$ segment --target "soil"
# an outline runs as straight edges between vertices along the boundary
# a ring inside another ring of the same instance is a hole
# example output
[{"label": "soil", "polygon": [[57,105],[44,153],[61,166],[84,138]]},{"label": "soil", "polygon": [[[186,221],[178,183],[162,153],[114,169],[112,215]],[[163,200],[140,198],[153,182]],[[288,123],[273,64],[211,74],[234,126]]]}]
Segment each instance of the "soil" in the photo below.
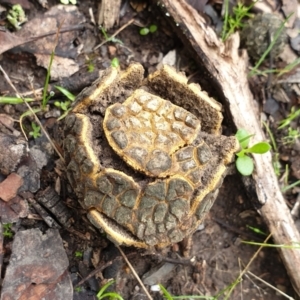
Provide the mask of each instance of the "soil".
[{"label": "soil", "polygon": [[[256,211],[255,203],[249,199],[239,174],[233,171],[225,179],[215,203],[205,220],[202,228],[193,235],[191,243],[174,245],[155,253],[150,253],[134,248],[122,248],[138,274],[143,280],[160,267],[173,263],[167,273],[158,272],[158,283],[162,284],[172,296],[192,295],[216,296],[215,300],[225,298],[221,291],[231,286],[259,248],[244,241],[263,242],[267,235],[267,228]],[[39,183],[32,197],[37,198],[38,191],[44,191],[49,187],[56,188],[60,195],[60,200],[67,209],[65,221],[60,221],[54,210],[49,213],[57,221],[63,225],[59,230],[69,262],[68,270],[74,287],[74,299],[96,299],[96,294],[109,278],[113,278],[115,282],[110,289],[119,293],[125,299],[147,299],[142,289],[113,243],[91,225],[68,183],[63,168],[43,134],[39,137],[29,139],[29,149],[35,147],[45,154],[46,163],[40,168],[27,162],[28,166],[40,174]],[[97,76],[98,71],[109,67],[114,56],[119,59],[120,67],[124,69],[133,61],[141,63],[146,71],[146,75],[154,71],[162,58],[174,49],[177,55],[176,64],[179,70],[186,72],[191,82],[198,82],[213,96],[209,83],[197,70],[196,64],[179,38],[169,25],[165,16],[153,5],[138,13],[125,2],[122,6],[118,25],[106,32],[109,36],[134,17],[144,26],[155,24],[159,28],[156,32],[143,36],[139,34],[140,27],[133,23],[119,33],[117,37],[122,43],[108,42],[95,51],[87,51],[74,59],[79,66],[78,72],[68,78],[62,78],[50,82],[50,89],[54,84],[65,86],[70,92],[77,94],[82,88],[83,83],[88,86]],[[37,65],[34,55],[19,48],[15,48],[2,55],[0,63],[20,93],[43,88],[47,70]],[[294,297],[294,292],[276,249],[266,247],[261,250],[251,264],[249,271],[273,286]],[[278,292],[255,278],[248,271],[233,289],[229,299],[285,299]],[[57,121],[53,97],[49,102],[50,118],[39,112],[38,116],[57,146],[61,150],[63,121]],[[12,227],[14,233],[38,227],[42,232],[46,232],[49,227],[38,215],[34,205],[30,205],[28,215],[15,221]],[[280,144],[280,159],[291,166],[293,179],[299,178],[299,150],[297,146]],[[103,37],[96,28],[87,22],[84,30],[78,32],[76,40],[84,49],[89,49],[90,45],[104,41]],[[29,109],[23,104],[11,105],[0,105],[0,113],[9,115],[16,120]],[[4,242],[4,262],[2,270],[3,279],[10,259],[13,237],[5,237]],[[92,7],[96,12],[96,1],[82,1],[78,6],[78,10],[90,21],[88,8]],[[34,2],[26,12],[29,20],[35,16],[42,16],[47,11]],[[15,95],[0,73],[0,95]],[[288,115],[291,106],[279,103],[279,108],[274,118],[278,119]],[[94,269],[108,262],[113,264],[78,285],[79,281],[86,278]],[[292,190],[285,196],[291,208],[295,202],[297,190]],[[154,284],[145,285],[154,299],[163,299],[161,292],[149,291]],[[223,123],[223,134],[231,132],[230,121],[225,119]],[[26,118],[24,122],[25,132],[30,133],[32,118]],[[271,126],[276,140],[280,141],[281,132],[275,126]],[[63,101],[63,95],[56,94],[55,100]],[[88,75],[88,65],[92,65],[94,70]],[[49,7],[56,5],[55,1],[49,1]],[[251,228],[260,228],[260,233],[254,232]],[[14,127],[19,131],[19,124],[15,122]],[[0,182],[7,176],[1,175]],[[182,254],[188,254],[188,259]]]}]

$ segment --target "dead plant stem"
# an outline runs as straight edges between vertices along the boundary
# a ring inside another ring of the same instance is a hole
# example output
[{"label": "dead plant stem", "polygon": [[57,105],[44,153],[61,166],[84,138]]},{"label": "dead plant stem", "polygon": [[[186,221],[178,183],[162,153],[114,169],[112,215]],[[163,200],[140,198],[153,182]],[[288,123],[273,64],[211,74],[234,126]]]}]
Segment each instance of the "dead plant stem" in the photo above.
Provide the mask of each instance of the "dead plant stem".
[{"label": "dead plant stem", "polygon": [[142,288],[147,296],[149,300],[153,300],[152,296],[151,296],[141,280],[139,276],[136,272],[131,264],[127,258],[125,254],[122,249],[118,246],[116,246],[123,257],[125,261],[129,267],[133,274],[136,278]]}]

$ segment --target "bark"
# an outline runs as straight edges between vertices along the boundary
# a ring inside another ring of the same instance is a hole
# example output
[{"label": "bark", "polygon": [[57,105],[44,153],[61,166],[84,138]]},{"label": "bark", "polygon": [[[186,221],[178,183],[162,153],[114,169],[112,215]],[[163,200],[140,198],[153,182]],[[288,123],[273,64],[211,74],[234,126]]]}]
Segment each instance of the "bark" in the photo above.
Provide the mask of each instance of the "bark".
[{"label": "bark", "polygon": [[118,20],[120,14],[121,0],[101,0],[103,1],[99,2],[98,9],[98,24],[102,25],[106,30],[112,28],[115,23],[119,21]]},{"label": "bark", "polygon": [[[256,134],[252,140],[255,143],[266,139],[254,108],[254,100],[248,84],[247,73],[248,58],[246,53],[238,50],[239,44],[239,38],[238,34],[233,35],[225,44],[220,41],[213,30],[207,25],[202,17],[190,6],[183,0],[160,0],[160,5],[181,36],[185,43],[188,43],[196,54],[198,61],[210,74],[212,84],[217,90],[232,121],[237,128],[245,128],[248,132]],[[276,244],[293,245],[293,242],[300,242],[300,236],[289,211],[279,187],[277,179],[273,169],[271,153],[261,155],[254,155],[255,169],[253,176],[257,197],[262,206],[259,210],[271,233]],[[295,248],[278,248],[279,251],[296,292],[300,295],[300,250]]]}]

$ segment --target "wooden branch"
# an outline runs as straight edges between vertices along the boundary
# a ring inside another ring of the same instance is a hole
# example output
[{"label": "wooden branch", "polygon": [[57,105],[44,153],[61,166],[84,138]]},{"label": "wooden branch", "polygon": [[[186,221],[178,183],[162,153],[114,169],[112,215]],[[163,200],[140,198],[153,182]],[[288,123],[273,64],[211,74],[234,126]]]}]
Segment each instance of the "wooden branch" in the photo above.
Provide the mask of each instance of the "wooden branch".
[{"label": "wooden branch", "polygon": [[[237,33],[229,39],[225,44],[220,41],[213,30],[207,26],[204,19],[190,6],[183,0],[160,0],[161,9],[165,10],[166,16],[170,18],[174,26],[181,35],[185,43],[188,42],[197,54],[199,61],[206,69],[212,77],[212,84],[218,91],[226,106],[233,122],[236,128],[244,128],[249,132],[255,134],[253,138],[253,143],[266,140],[258,119],[254,110],[254,100],[248,85],[247,72],[248,57],[244,51],[239,54],[239,37]],[[259,210],[264,220],[268,226],[276,244],[293,245],[293,242],[300,242],[300,236],[298,231],[295,226],[289,210],[281,193],[275,173],[273,168],[271,154],[269,153],[262,155],[254,155],[255,167],[255,172],[253,175],[257,196],[262,206]],[[295,248],[278,248],[292,283],[299,296],[300,294],[300,250]]]}]

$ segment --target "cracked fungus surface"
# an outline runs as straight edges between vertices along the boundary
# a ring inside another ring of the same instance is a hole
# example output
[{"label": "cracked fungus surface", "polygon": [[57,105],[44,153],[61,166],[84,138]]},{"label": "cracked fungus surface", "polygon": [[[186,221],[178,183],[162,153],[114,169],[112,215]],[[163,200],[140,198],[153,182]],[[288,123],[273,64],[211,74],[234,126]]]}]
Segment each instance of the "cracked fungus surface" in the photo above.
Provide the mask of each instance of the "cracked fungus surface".
[{"label": "cracked fungus surface", "polygon": [[67,176],[79,199],[84,208],[88,209],[88,217],[94,225],[104,230],[112,241],[118,244],[147,248],[155,246],[163,247],[181,240],[195,231],[214,202],[226,172],[226,167],[231,161],[239,146],[235,138],[220,135],[222,117],[220,104],[210,97],[195,84],[188,85],[186,77],[167,65],[150,75],[146,80],[143,76],[144,70],[140,64],[131,64],[125,72],[114,68],[106,70],[94,84],[79,94],[74,104],[71,114],[66,118],[64,147],[67,166]]}]

